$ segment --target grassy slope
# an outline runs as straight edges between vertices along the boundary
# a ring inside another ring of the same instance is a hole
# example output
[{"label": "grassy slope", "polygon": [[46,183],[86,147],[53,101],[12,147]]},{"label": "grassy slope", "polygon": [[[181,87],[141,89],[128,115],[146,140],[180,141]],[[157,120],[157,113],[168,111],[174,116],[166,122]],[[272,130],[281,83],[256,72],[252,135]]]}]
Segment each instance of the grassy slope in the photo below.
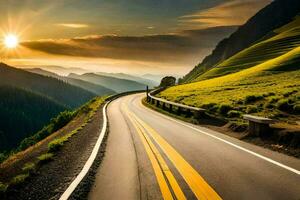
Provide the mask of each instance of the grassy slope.
[{"label": "grassy slope", "polygon": [[216,67],[199,76],[195,81],[203,80],[216,77],[222,76],[227,74],[234,73],[247,68],[252,67],[259,64],[271,59],[275,58],[288,52],[300,45],[300,26],[299,28],[300,21],[300,17],[297,17],[295,20],[280,28],[274,31],[275,36],[268,39],[262,41],[240,52],[221,63]]},{"label": "grassy slope", "polygon": [[[188,84],[172,87],[160,93],[159,96],[169,100],[189,105],[200,107],[206,107],[210,104],[218,104],[216,105],[227,104],[234,110],[240,111],[241,113],[252,112],[258,115],[267,116],[275,118],[286,118],[282,112],[277,109],[273,109],[272,106],[276,106],[278,100],[289,99],[291,104],[300,104],[299,95],[300,97],[300,70],[298,66],[300,55],[300,46],[278,57],[255,66],[238,72],[223,76]],[[262,98],[256,102],[248,103],[246,99],[250,96],[261,96]],[[290,115],[292,121],[299,120],[299,115]],[[253,106],[257,109],[250,111],[249,106]],[[271,104],[275,104],[267,106],[267,104]]]}]

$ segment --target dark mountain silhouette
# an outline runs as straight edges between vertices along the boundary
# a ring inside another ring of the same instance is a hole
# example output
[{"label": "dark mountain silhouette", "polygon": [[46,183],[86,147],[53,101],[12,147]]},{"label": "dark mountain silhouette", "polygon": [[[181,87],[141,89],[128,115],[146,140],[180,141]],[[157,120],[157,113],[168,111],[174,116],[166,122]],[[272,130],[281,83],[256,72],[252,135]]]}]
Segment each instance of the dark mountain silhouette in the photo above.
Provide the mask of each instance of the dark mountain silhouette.
[{"label": "dark mountain silhouette", "polygon": [[23,89],[5,85],[0,85],[0,147],[0,151],[9,150],[17,146],[19,142],[29,135],[34,133],[42,128],[51,118],[55,116],[60,112],[66,109],[66,107],[46,97]]}]

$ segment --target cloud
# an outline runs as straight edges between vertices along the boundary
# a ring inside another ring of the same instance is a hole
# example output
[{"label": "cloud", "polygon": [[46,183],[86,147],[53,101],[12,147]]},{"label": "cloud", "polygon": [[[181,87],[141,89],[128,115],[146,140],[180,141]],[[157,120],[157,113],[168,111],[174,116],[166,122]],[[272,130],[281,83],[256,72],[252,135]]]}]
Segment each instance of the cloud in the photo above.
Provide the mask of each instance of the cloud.
[{"label": "cloud", "polygon": [[216,44],[219,41],[234,31],[237,27],[216,27],[212,28],[199,30],[188,30],[175,34],[157,35],[135,36],[100,35],[95,35],[83,37],[78,37],[69,39],[28,41],[21,44],[24,47],[34,50],[50,54],[68,56],[99,58],[104,58],[124,60],[172,62],[185,62],[188,60],[193,59],[198,61],[207,54]]},{"label": "cloud", "polygon": [[190,15],[186,15],[179,18],[179,23],[183,26],[198,26],[199,28],[203,28],[219,26],[231,26],[242,25],[260,9],[268,4],[273,0],[230,0],[218,5],[214,7],[194,13]]},{"label": "cloud", "polygon": [[86,28],[90,26],[86,24],[82,24],[70,23],[59,23],[61,24],[56,24],[57,26],[61,26],[71,28]]}]

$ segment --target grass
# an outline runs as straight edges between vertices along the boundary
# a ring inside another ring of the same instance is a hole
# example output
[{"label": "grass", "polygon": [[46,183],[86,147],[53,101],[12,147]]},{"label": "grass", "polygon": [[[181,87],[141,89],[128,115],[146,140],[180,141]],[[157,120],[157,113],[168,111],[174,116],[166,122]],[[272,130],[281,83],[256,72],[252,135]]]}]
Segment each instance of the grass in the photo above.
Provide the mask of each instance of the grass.
[{"label": "grass", "polygon": [[[215,67],[209,70],[198,77],[195,78],[194,81],[198,81],[212,78],[222,76],[233,73],[252,67],[270,60],[287,53],[300,45],[300,26],[299,28],[300,19],[298,16],[295,20],[279,29],[275,30],[276,35],[270,38],[257,43],[250,47],[245,49],[224,61]],[[296,68],[299,66],[293,66]]]},{"label": "grass", "polygon": [[54,154],[52,153],[45,153],[37,157],[39,163],[42,164],[43,164],[53,159]]},{"label": "grass", "polygon": [[0,183],[0,194],[2,194],[6,192],[8,187],[8,185],[1,182]]},{"label": "grass", "polygon": [[31,173],[35,171],[36,167],[35,163],[30,162],[26,163],[22,168],[22,171],[25,172]]},{"label": "grass", "polygon": [[11,181],[9,185],[12,186],[20,185],[20,184],[24,183],[27,179],[28,177],[29,179],[29,173],[24,173],[26,174],[21,174],[14,177]]},{"label": "grass", "polygon": [[[291,69],[289,62],[300,55],[300,48],[298,47],[285,54],[253,67],[231,74],[219,77],[201,81],[177,86],[169,88],[157,95],[158,96],[173,101],[196,107],[207,107],[207,105],[213,105],[209,109],[220,111],[223,115],[225,112],[222,107],[226,105],[230,106],[233,110],[237,110],[243,113],[251,112],[257,115],[279,119],[288,120],[292,122],[299,121],[299,116],[295,115],[297,109],[300,102],[300,69]],[[296,110],[290,109],[278,109],[282,106],[278,105],[277,101],[283,102],[287,98],[291,107],[295,107]],[[288,119],[284,115],[287,111],[292,117]],[[257,108],[254,112],[253,106]]]}]

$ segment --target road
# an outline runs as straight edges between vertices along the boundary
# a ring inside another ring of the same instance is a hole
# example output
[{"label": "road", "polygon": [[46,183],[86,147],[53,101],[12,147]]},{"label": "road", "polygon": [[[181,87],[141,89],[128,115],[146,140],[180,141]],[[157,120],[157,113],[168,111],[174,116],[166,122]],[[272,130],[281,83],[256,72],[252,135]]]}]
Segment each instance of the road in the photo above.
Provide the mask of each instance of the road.
[{"label": "road", "polygon": [[109,200],[162,199],[257,199],[290,199],[300,199],[300,160],[247,143],[209,129],[173,119],[151,110],[141,104],[142,94],[136,94],[120,98],[112,102],[108,107],[108,115],[110,131],[107,143],[106,153],[103,161],[97,172],[95,182],[89,194],[89,199]]}]

